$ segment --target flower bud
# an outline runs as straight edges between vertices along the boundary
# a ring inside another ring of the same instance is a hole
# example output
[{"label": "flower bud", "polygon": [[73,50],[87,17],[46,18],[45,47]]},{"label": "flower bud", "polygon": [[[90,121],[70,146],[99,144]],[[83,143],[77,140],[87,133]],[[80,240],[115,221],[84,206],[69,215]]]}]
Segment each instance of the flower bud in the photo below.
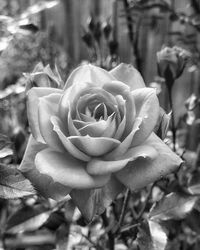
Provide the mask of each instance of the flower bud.
[{"label": "flower bud", "polygon": [[51,69],[49,65],[48,64],[45,68],[44,65],[42,63],[38,63],[35,67],[32,73],[24,73],[24,75],[26,78],[27,79],[26,92],[33,87],[43,87],[60,88],[63,84],[63,82],[58,72],[57,67],[55,67],[56,72],[54,73]]},{"label": "flower bud", "polygon": [[[165,78],[167,84],[172,84],[176,78],[177,79],[181,75],[190,56],[190,53],[187,51],[179,47],[173,46],[175,47],[169,48],[171,47],[166,47],[157,53],[157,60],[158,72],[161,77]],[[167,86],[170,87],[172,86]]]}]

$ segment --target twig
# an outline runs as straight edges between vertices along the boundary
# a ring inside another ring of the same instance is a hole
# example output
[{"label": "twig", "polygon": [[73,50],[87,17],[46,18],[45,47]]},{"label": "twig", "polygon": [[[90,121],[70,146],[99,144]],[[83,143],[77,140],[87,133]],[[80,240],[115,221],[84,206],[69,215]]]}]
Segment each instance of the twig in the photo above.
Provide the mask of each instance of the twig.
[{"label": "twig", "polygon": [[126,226],[124,226],[120,231],[120,233],[124,233],[129,231],[134,228],[140,225],[142,223],[137,223],[132,225]]}]

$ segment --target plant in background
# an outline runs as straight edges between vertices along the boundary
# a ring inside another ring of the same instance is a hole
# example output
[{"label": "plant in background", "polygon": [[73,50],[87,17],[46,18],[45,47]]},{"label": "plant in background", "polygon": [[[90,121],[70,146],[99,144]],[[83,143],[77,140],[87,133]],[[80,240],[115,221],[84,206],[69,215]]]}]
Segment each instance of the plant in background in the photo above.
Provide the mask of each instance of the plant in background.
[{"label": "plant in background", "polygon": [[171,48],[167,47],[163,48],[161,51],[157,52],[157,62],[158,72],[159,76],[165,79],[165,81],[168,91],[170,107],[172,110],[172,126],[173,146],[173,150],[176,151],[176,128],[175,123],[174,112],[172,96],[172,90],[175,80],[181,76],[188,60],[191,56],[191,54],[187,51],[179,47],[175,46]]}]

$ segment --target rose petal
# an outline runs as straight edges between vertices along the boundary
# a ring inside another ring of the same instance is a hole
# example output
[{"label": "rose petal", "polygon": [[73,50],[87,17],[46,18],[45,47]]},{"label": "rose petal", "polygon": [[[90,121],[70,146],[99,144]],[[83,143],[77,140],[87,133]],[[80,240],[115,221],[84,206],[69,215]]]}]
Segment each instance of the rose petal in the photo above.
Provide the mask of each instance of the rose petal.
[{"label": "rose petal", "polygon": [[77,68],[71,73],[65,85],[64,90],[68,88],[72,85],[76,85],[80,86],[82,83],[86,82],[90,82],[97,86],[101,86],[104,83],[115,79],[110,73],[103,69],[90,64],[86,64],[88,65],[84,65]]},{"label": "rose petal", "polygon": [[126,186],[132,190],[136,190],[144,187],[149,184],[178,169],[178,168],[183,162],[180,157],[175,154],[164,142],[153,133],[148,139],[146,143],[156,149],[158,153],[157,157],[153,160],[143,159],[139,159],[135,161],[130,163],[123,169],[115,174],[120,181]]},{"label": "rose petal", "polygon": [[103,137],[97,137],[83,136],[77,137],[79,136],[70,136],[72,137],[68,137],[68,138],[75,146],[88,155],[97,157],[105,154],[109,152],[115,148],[119,145],[120,145],[120,141],[119,141],[115,139]]},{"label": "rose petal", "polygon": [[54,182],[49,176],[41,174],[39,172],[35,167],[34,162],[36,154],[47,147],[46,145],[36,142],[32,135],[31,135],[29,139],[27,147],[22,161],[19,167],[19,169],[23,174],[25,177],[29,179],[37,191],[42,195],[47,198],[51,198],[56,200],[60,200],[64,198],[70,191],[71,189],[59,183]]},{"label": "rose petal", "polygon": [[88,135],[92,137],[112,137],[115,132],[116,128],[116,121],[113,112],[113,115],[109,116],[107,120],[102,120],[96,121],[92,123],[90,123],[79,129],[79,133],[80,132],[82,136],[84,136]]},{"label": "rose petal", "polygon": [[145,84],[141,75],[132,65],[128,64],[120,63],[116,68],[112,69],[109,73],[113,75],[116,79],[126,84],[133,90],[140,88],[144,88],[145,86]]},{"label": "rose petal", "polygon": [[136,132],[139,130],[142,123],[142,119],[139,117],[136,119],[131,132],[119,146],[115,149],[106,155],[105,158],[108,160],[115,160],[115,158],[120,156],[124,154],[130,147]]},{"label": "rose petal", "polygon": [[66,134],[62,124],[59,118],[54,116],[51,117],[51,122],[53,125],[53,129],[57,134],[60,140],[65,148],[71,155],[80,160],[85,161],[89,161],[90,159],[90,157],[89,156],[85,154],[76,147],[68,138],[65,134]]},{"label": "rose petal", "polygon": [[111,81],[113,82],[106,83],[103,87],[105,90],[117,96],[117,95],[121,95],[125,101],[126,113],[126,122],[125,129],[123,137],[125,138],[131,131],[134,123],[136,110],[135,109],[135,105],[134,100],[131,94],[130,89],[129,87],[121,82],[117,81]]},{"label": "rose petal", "polygon": [[89,163],[88,161],[87,167],[86,169],[88,173],[94,175],[98,175],[107,174],[119,171],[120,170],[126,166],[128,162],[137,160],[139,158],[147,158],[151,160],[155,158],[157,155],[157,151],[151,146],[146,145],[142,145],[137,147],[131,148],[121,157],[116,158],[114,161],[106,161],[98,159],[93,158]]},{"label": "rose petal", "polygon": [[72,188],[83,189],[94,188],[98,188],[105,185],[108,181],[110,177],[109,175],[104,175],[96,177],[88,175],[88,174],[85,170],[85,163],[74,158],[70,155],[66,153],[65,154],[51,150],[52,149],[45,149],[37,154],[35,160],[35,164],[40,173],[48,175],[56,182],[58,182],[64,185]]},{"label": "rose petal", "polygon": [[39,98],[54,93],[62,93],[62,91],[58,89],[54,88],[44,88],[34,87],[29,90],[27,96],[27,114],[30,127],[31,131],[33,136],[38,142],[45,143],[40,133],[39,127],[38,116],[38,110]]},{"label": "rose petal", "polygon": [[40,132],[48,146],[54,149],[54,150],[63,152],[64,150],[63,146],[59,139],[57,135],[53,130],[53,128],[52,124],[50,120],[51,116],[56,115],[57,115],[58,105],[61,94],[51,94],[46,97],[40,98],[39,101],[38,112],[39,122]]},{"label": "rose petal", "polygon": [[149,88],[142,88],[132,92],[133,97],[135,101],[136,109],[136,117],[138,117],[142,118],[142,123],[139,130],[138,130],[134,136],[132,143],[132,147],[135,146],[139,145],[145,141],[153,131],[155,126],[156,126],[159,115],[160,110],[158,98],[157,98],[155,89]]},{"label": "rose petal", "polygon": [[124,132],[126,123],[126,118],[127,116],[125,104],[125,100],[120,96],[116,96],[116,101],[117,99],[119,109],[121,112],[121,119],[122,119],[120,123],[117,128],[116,132],[114,136],[114,138],[120,140]]}]

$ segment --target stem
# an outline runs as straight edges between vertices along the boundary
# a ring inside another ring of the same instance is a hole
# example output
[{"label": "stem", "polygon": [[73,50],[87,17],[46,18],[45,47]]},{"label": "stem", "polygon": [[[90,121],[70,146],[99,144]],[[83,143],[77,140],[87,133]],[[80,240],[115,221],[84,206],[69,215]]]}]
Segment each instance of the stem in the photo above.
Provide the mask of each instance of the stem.
[{"label": "stem", "polygon": [[130,193],[131,193],[129,189],[126,190],[128,191],[126,191],[123,203],[121,212],[120,216],[119,221],[114,229],[114,233],[117,234],[119,231],[123,223],[125,215],[125,213],[128,203],[130,197]]},{"label": "stem", "polygon": [[173,147],[173,151],[176,152],[176,131],[175,120],[174,111],[175,111],[174,109],[172,97],[172,87],[168,89],[169,91],[169,99],[170,107],[172,111],[171,118],[171,123],[172,129],[171,127],[172,133],[172,137]]},{"label": "stem", "polygon": [[[108,234],[109,244],[109,248],[110,250],[114,250],[115,248],[114,242],[115,243],[114,235],[110,229],[107,234]],[[106,211],[101,215],[105,228],[109,226],[109,222],[106,214]]]}]

